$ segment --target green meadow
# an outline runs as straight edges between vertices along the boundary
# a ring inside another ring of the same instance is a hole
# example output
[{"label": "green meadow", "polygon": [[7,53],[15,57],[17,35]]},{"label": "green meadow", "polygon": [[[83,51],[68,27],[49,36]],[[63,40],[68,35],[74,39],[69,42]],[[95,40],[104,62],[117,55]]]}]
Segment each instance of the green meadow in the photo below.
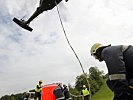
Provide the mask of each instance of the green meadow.
[{"label": "green meadow", "polygon": [[92,96],[91,100],[112,100],[113,99],[113,95],[112,91],[108,88],[105,82],[104,82],[103,86],[101,88],[97,93]]}]

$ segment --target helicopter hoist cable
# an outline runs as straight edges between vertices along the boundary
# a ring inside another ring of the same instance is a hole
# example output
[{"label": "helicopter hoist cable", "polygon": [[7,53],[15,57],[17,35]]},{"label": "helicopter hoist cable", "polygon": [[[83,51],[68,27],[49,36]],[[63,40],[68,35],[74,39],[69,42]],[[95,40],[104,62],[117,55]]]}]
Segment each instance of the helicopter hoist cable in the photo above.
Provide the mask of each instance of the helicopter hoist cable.
[{"label": "helicopter hoist cable", "polygon": [[[87,76],[83,68],[83,66],[79,58],[71,44],[68,38],[63,24],[60,13],[59,9],[57,5],[56,0],[55,2],[56,6],[59,18],[63,31],[63,32],[68,43],[73,52],[79,63],[81,68],[86,80],[89,87],[89,92],[90,90],[90,84],[87,78]],[[90,96],[91,98],[91,95]]]}]

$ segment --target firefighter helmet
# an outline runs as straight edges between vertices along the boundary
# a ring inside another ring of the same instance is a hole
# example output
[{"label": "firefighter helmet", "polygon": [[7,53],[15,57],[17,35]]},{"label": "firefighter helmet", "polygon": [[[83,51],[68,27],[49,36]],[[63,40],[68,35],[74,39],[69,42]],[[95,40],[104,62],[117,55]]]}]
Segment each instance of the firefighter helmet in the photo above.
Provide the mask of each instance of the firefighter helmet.
[{"label": "firefighter helmet", "polygon": [[39,83],[42,83],[44,81],[40,80]]},{"label": "firefighter helmet", "polygon": [[103,45],[99,43],[95,43],[91,48],[90,52],[92,56],[93,55],[96,53],[97,49],[98,49],[103,46]]},{"label": "firefighter helmet", "polygon": [[85,86],[87,85],[83,85],[83,88],[87,87]]}]

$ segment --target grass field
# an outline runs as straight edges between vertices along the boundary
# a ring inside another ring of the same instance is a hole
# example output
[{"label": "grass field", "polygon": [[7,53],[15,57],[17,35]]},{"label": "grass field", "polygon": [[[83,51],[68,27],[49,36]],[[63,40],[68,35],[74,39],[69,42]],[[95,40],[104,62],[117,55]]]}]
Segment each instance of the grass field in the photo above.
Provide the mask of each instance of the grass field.
[{"label": "grass field", "polygon": [[101,88],[96,94],[92,96],[91,100],[112,100],[113,98],[113,93],[111,91],[107,86],[105,82],[104,82],[103,86]]}]

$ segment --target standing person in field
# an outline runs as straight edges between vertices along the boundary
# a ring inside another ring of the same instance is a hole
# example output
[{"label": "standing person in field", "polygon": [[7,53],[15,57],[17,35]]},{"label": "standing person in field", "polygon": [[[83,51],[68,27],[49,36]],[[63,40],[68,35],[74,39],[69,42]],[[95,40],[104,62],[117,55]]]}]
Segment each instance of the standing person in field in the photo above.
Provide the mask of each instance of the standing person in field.
[{"label": "standing person in field", "polygon": [[100,62],[104,60],[107,66],[109,77],[109,81],[108,79],[107,84],[109,87],[114,93],[114,99],[112,100],[133,100],[133,46],[129,45],[124,45],[110,46],[112,45],[103,46],[103,45],[99,43],[95,43],[91,48],[90,53],[91,51],[91,54],[94,58],[99,60]]},{"label": "standing person in field", "polygon": [[67,86],[64,84],[63,87],[63,91],[65,98],[65,100],[72,100],[70,94],[70,93]]},{"label": "standing person in field", "polygon": [[53,94],[55,95],[56,99],[57,100],[65,100],[64,94],[63,93],[63,89],[61,83],[58,83],[58,86],[54,89]]},{"label": "standing person in field", "polygon": [[85,86],[87,85],[83,85],[83,88],[81,92],[81,96],[82,94],[84,98],[84,100],[90,100],[90,94],[89,89]]},{"label": "standing person in field", "polygon": [[40,79],[39,84],[38,83],[35,89],[35,95],[34,100],[37,100],[38,97],[38,100],[41,100],[41,95],[42,85],[43,81],[41,80]]}]

